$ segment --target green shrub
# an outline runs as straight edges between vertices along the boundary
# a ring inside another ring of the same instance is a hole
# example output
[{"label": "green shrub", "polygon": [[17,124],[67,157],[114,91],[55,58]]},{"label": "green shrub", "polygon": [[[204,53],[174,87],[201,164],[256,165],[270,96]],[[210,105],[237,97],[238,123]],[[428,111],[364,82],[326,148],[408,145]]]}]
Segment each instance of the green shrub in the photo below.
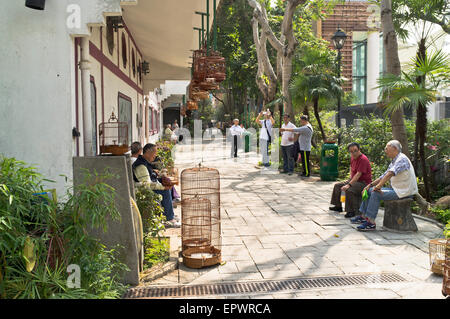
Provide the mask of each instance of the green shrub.
[{"label": "green shrub", "polygon": [[144,269],[151,268],[151,267],[160,263],[163,263],[169,260],[169,255],[170,255],[169,251],[170,245],[168,238],[154,238],[146,235],[144,242],[144,250],[145,248],[144,257]]},{"label": "green shrub", "polygon": [[136,203],[138,207],[142,217],[144,234],[148,234],[152,237],[156,237],[160,236],[161,232],[165,230],[164,222],[166,218],[163,214],[164,211],[160,204],[161,200],[162,200],[161,195],[157,194],[147,187],[143,186],[138,186],[136,190]]},{"label": "green shrub", "polygon": [[[10,158],[0,157],[0,298],[119,298],[125,287],[118,282],[123,272],[129,269],[116,258],[115,250],[108,250],[97,240],[88,235],[86,228],[99,228],[106,230],[106,217],[117,219],[119,215],[114,205],[114,190],[103,181],[115,177],[110,174],[98,175],[86,175],[86,182],[67,192],[66,202],[58,204],[33,195],[44,191],[42,176],[23,162]],[[81,270],[81,289],[71,289],[67,288],[67,268],[68,264],[78,264]],[[27,270],[27,263],[32,260],[24,256],[25,242],[33,242],[32,254],[36,261],[34,266]]]}]

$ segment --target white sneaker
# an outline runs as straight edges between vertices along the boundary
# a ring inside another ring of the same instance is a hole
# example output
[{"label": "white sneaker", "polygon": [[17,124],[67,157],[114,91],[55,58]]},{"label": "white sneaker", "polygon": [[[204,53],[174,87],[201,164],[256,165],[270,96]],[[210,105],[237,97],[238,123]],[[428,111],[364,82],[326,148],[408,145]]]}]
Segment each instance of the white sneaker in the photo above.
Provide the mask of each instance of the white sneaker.
[{"label": "white sneaker", "polygon": [[178,221],[175,220],[177,219],[172,219],[171,221],[167,221],[166,224],[167,227],[179,228],[181,227],[181,223]]}]

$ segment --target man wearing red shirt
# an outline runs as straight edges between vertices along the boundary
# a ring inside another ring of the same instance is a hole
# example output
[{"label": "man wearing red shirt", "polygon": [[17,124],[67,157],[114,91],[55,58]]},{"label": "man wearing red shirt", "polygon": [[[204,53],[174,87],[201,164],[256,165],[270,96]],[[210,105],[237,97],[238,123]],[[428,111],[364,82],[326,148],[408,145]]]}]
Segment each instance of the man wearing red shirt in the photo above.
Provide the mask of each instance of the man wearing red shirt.
[{"label": "man wearing red shirt", "polygon": [[328,209],[339,212],[343,211],[340,199],[342,190],[345,192],[345,204],[346,218],[354,217],[359,211],[362,199],[362,192],[365,186],[372,182],[371,169],[370,163],[367,157],[360,151],[360,147],[358,143],[352,143],[348,145],[348,149],[351,154],[351,164],[350,179],[346,181],[337,183],[334,186],[331,200],[331,204],[335,206]]}]

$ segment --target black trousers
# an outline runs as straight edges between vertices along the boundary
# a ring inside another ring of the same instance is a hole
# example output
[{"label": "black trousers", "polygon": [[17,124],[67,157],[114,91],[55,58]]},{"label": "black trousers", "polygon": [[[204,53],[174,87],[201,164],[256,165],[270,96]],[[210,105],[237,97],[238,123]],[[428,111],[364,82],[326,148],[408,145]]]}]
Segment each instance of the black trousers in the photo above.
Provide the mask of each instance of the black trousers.
[{"label": "black trousers", "polygon": [[310,155],[310,151],[306,151],[300,150],[301,160],[303,168],[303,174],[301,175],[309,177],[310,175],[310,161],[309,159]]},{"label": "black trousers", "polygon": [[238,140],[237,141],[238,136],[236,135],[234,135],[233,138],[233,143],[234,157],[237,157],[238,145],[237,146]]}]

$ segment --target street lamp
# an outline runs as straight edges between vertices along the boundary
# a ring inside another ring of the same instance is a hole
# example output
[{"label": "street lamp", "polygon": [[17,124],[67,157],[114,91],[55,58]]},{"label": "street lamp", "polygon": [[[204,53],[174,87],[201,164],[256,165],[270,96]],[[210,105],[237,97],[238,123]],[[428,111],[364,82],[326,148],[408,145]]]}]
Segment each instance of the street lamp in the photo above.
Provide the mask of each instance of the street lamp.
[{"label": "street lamp", "polygon": [[[338,78],[340,78],[341,60],[341,50],[344,46],[347,35],[338,27],[338,29],[334,35],[333,35],[332,39],[334,47],[338,50]],[[341,110],[341,97],[339,93],[338,97],[337,114],[337,124],[339,130],[341,127],[340,108]],[[340,134],[338,134],[338,144],[340,144]]]}]

